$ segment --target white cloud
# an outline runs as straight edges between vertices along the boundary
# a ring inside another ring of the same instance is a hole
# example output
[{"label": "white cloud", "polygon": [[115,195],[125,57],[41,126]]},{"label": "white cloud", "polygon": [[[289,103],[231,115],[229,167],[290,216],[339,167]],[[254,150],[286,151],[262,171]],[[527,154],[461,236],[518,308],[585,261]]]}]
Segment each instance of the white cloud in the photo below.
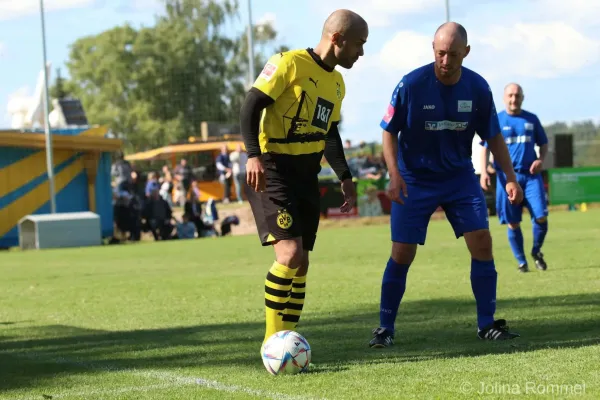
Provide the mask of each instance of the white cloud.
[{"label": "white cloud", "polygon": [[6,47],[4,43],[2,42],[0,42],[0,58],[3,58],[6,52]]},{"label": "white cloud", "polygon": [[481,54],[475,57],[480,68],[484,68],[493,75],[540,78],[547,79],[573,73],[592,65],[600,60],[600,40],[590,38],[566,23],[560,22],[549,22],[545,23],[517,23],[512,26],[506,25],[490,27],[487,31],[475,36],[474,44],[481,48],[472,50]]},{"label": "white cloud", "polygon": [[22,99],[29,99],[31,96],[31,90],[29,86],[26,85],[19,88],[13,92],[9,94],[8,99],[8,104],[7,111],[15,111],[21,108],[21,104],[24,100]]},{"label": "white cloud", "polygon": [[444,0],[373,0],[369,1],[357,0],[331,0],[327,1],[317,0],[313,0],[314,7],[324,14],[328,15],[335,10],[340,8],[349,9],[359,14],[368,22],[369,26],[373,28],[386,27],[391,25],[395,22],[394,18],[403,15],[407,15],[423,13],[436,9],[440,10],[441,15],[445,12]]},{"label": "white cloud", "polygon": [[[484,30],[470,34],[471,53],[465,61],[465,66],[470,66],[491,80],[500,77],[527,77],[548,79],[576,72],[600,61],[600,41],[586,36],[571,26],[561,22],[548,22],[546,23],[516,23],[512,25],[503,25],[487,26]],[[406,72],[425,63],[433,61],[431,46],[432,36],[412,31],[399,31],[384,45],[378,56],[383,68],[399,72]]]},{"label": "white cloud", "polygon": [[30,105],[31,91],[30,86],[23,86],[13,92],[8,96],[4,117],[4,123],[8,125],[9,124],[14,127],[20,123],[22,119],[18,117],[13,117],[13,114],[22,114],[27,111]]},{"label": "white cloud", "polygon": [[116,9],[125,12],[130,12],[134,13],[143,12],[148,12],[159,13],[165,9],[164,0],[120,0],[120,6]]},{"label": "white cloud", "polygon": [[557,19],[561,21],[572,23],[576,23],[578,27],[589,26],[600,26],[600,1],[596,0],[538,0],[536,7],[542,18],[549,19]]},{"label": "white cloud", "polygon": [[[501,90],[506,82],[513,80],[529,85],[536,81],[579,76],[585,73],[597,76],[596,68],[600,63],[600,40],[586,34],[567,23],[550,21],[535,23],[516,23],[501,25],[479,23],[470,30],[471,53],[463,64],[485,77],[493,88],[497,104],[501,108]],[[345,121],[343,129],[343,136],[358,140],[365,135],[376,138],[379,134],[377,128],[395,86],[402,76],[415,68],[433,61],[432,40],[433,33],[424,33],[414,30],[402,30],[394,33],[376,54],[368,54],[356,64],[354,68],[344,74],[348,93],[343,105]],[[369,127],[368,132],[363,131],[365,126]]]},{"label": "white cloud", "polygon": [[[0,0],[0,20],[8,20],[41,12],[40,10],[39,0]],[[50,11],[61,10],[86,6],[93,4],[96,0],[44,0],[44,12]]]},{"label": "white cloud", "polygon": [[275,13],[271,12],[267,12],[259,18],[258,18],[254,24],[257,25],[269,24],[275,28],[276,26],[277,18]]},{"label": "white cloud", "polygon": [[433,56],[432,43],[432,36],[428,36],[412,31],[399,31],[387,42],[383,46],[378,55],[381,64],[384,68],[396,71],[403,71],[407,72],[422,65],[432,61]]},{"label": "white cloud", "polygon": [[378,125],[385,112],[385,108],[391,99],[392,93],[401,76],[397,71],[382,67],[381,62],[377,54],[363,57],[349,70],[337,68],[343,75],[346,87],[346,95],[342,108],[343,124],[341,133],[344,139],[349,138],[355,141],[365,140],[370,141],[374,136],[379,137],[380,133]]}]

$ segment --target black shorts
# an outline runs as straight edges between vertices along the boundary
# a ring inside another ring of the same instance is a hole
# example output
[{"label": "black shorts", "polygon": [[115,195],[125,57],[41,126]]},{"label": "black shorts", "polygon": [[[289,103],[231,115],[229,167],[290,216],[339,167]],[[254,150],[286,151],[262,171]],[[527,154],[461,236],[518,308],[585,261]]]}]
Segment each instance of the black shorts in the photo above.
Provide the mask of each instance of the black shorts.
[{"label": "black shorts", "polygon": [[297,172],[297,168],[290,168],[286,165],[275,161],[268,157],[264,157],[263,162],[265,170],[266,188],[265,192],[255,192],[253,188],[247,187],[247,197],[252,209],[261,242],[264,247],[278,240],[292,239],[302,237],[303,250],[312,251],[315,243],[320,217],[320,196],[317,173],[310,173],[305,175]]}]

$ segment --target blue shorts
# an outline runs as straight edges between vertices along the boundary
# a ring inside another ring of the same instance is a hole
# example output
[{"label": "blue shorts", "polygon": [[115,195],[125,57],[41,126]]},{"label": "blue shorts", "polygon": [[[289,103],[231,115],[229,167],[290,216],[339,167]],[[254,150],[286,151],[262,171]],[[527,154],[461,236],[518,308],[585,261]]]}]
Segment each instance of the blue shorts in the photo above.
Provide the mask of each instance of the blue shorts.
[{"label": "blue shorts", "polygon": [[456,238],[460,238],[465,233],[483,229],[489,229],[488,211],[484,195],[477,176],[470,171],[442,182],[420,181],[413,183],[407,184],[408,197],[401,196],[405,205],[393,202],[391,210],[391,230],[393,242],[424,245],[426,237],[428,224],[433,213],[441,206],[454,231]]},{"label": "blue shorts", "polygon": [[505,187],[506,185],[506,176],[502,173],[498,173],[497,177],[496,198],[496,205],[498,217],[501,224],[518,223],[522,222],[522,217],[523,205],[527,208],[533,220],[548,216],[548,210],[545,191],[543,181],[541,174],[532,175],[528,173],[517,173],[517,181],[522,188],[524,193],[524,200],[522,204],[516,205],[512,205],[508,199]]}]

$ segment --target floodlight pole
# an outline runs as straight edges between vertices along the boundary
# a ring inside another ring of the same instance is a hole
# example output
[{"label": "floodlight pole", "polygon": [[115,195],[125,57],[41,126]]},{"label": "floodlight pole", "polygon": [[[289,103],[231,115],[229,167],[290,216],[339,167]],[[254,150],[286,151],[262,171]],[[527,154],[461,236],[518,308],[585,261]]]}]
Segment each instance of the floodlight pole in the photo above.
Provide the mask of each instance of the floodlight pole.
[{"label": "floodlight pole", "polygon": [[249,78],[248,89],[253,85],[255,79],[254,54],[254,45],[253,30],[252,11],[251,0],[247,0],[248,10],[248,30],[247,34],[248,40],[248,59],[249,65],[248,80]]},{"label": "floodlight pole", "polygon": [[447,0],[445,1],[446,17],[446,22],[450,22],[450,11],[449,0]]},{"label": "floodlight pole", "polygon": [[44,17],[44,4],[43,0],[40,0],[40,6],[41,24],[42,36],[43,58],[44,86],[44,114],[45,128],[46,150],[46,158],[49,189],[50,205],[50,209],[52,214],[56,213],[56,206],[53,161],[53,150],[49,119],[49,101],[48,78],[47,64],[46,47],[45,22]]}]

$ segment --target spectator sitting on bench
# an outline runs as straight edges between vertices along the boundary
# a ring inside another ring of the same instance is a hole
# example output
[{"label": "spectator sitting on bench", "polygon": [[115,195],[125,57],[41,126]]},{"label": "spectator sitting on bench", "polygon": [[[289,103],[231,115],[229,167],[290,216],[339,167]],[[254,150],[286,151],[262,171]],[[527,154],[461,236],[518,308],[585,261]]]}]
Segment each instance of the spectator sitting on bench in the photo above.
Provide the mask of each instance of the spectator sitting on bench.
[{"label": "spectator sitting on bench", "polygon": [[[141,206],[138,197],[126,191],[120,191],[117,187],[113,193],[113,210],[114,222],[116,226],[115,237],[112,243],[115,243],[128,240],[137,241],[140,239],[141,232],[140,219],[140,210]],[[120,239],[116,237],[117,235],[117,230],[120,234]],[[126,236],[129,232],[129,238]]]},{"label": "spectator sitting on bench", "polygon": [[206,224],[203,218],[202,207],[200,200],[200,191],[196,181],[193,181],[191,189],[184,207],[184,214],[188,215],[190,219],[195,225],[198,233],[198,237],[216,236],[216,232],[212,224]]},{"label": "spectator sitting on bench", "polygon": [[181,222],[177,221],[176,226],[177,231],[176,238],[181,239],[194,239],[196,235],[196,228],[195,224],[191,220],[191,216],[188,214],[183,214]]}]

